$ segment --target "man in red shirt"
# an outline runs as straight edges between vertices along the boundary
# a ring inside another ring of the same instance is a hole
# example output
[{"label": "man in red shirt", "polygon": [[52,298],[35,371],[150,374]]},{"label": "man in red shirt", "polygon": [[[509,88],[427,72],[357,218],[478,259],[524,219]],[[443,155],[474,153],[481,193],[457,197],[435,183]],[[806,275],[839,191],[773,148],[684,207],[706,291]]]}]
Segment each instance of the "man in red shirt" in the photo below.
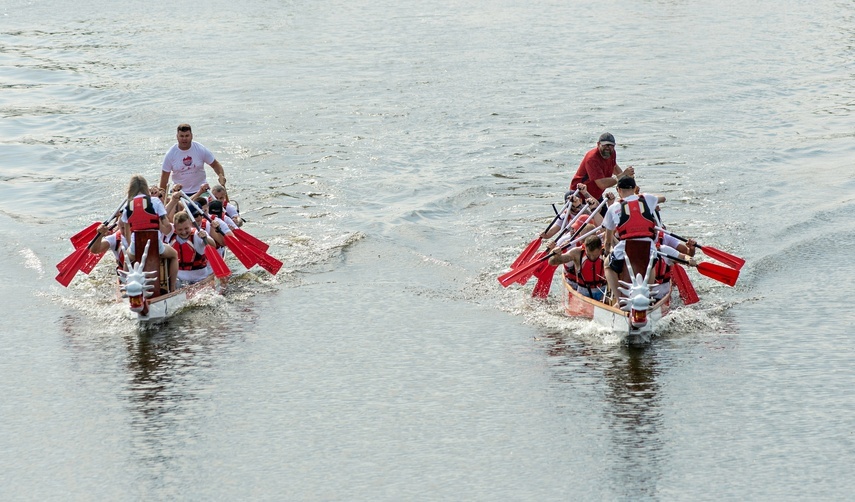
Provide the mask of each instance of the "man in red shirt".
[{"label": "man in red shirt", "polygon": [[570,184],[570,190],[575,190],[579,183],[585,184],[591,196],[601,202],[604,189],[617,185],[618,179],[628,176],[632,177],[636,176],[632,165],[623,171],[616,163],[615,138],[611,133],[606,132],[601,134],[597,143],[597,147],[589,151],[582,160]]}]

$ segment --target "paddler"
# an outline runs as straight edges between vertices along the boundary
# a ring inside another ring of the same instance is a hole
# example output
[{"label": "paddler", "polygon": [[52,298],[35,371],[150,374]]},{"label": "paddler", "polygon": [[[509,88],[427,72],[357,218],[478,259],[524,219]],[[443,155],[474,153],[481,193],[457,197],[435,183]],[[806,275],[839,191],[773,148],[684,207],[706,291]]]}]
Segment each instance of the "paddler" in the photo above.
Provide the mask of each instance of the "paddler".
[{"label": "paddler", "polygon": [[595,234],[587,237],[584,242],[584,247],[574,247],[565,253],[551,256],[548,263],[553,266],[564,265],[565,269],[565,278],[572,277],[575,281],[575,289],[584,296],[591,298],[597,301],[602,301],[605,292],[606,282],[604,275],[604,265],[602,257],[602,242],[600,237]]},{"label": "paddler", "polygon": [[207,244],[213,246],[216,242],[203,230],[197,231],[192,223],[191,216],[186,211],[177,212],[174,218],[174,232],[170,244],[177,254],[179,267],[177,277],[181,286],[192,284],[203,280],[212,273],[205,253]]}]

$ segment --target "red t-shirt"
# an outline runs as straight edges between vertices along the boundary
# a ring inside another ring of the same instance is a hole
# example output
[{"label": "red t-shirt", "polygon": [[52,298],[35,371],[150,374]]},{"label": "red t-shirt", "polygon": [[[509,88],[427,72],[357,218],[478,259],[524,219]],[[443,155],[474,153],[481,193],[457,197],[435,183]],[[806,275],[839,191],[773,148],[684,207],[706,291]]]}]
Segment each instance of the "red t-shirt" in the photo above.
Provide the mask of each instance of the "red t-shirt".
[{"label": "red t-shirt", "polygon": [[584,183],[590,195],[601,201],[604,190],[597,186],[595,182],[596,180],[613,176],[616,163],[616,152],[608,159],[603,158],[600,154],[598,148],[594,148],[587,153],[581,162],[571,182],[570,190],[575,190],[579,183]]}]

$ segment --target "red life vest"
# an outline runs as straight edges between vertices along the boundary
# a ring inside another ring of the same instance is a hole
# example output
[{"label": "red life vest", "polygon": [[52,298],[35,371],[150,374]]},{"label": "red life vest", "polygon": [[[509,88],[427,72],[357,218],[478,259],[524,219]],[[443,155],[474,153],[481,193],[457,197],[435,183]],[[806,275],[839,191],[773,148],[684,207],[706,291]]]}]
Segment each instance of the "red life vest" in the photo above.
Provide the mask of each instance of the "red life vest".
[{"label": "red life vest", "polygon": [[128,215],[127,219],[132,232],[147,230],[154,230],[159,228],[159,217],[154,208],[150,197],[146,195],[143,197],[134,198],[127,206],[126,210]]},{"label": "red life vest", "polygon": [[643,238],[655,238],[655,232],[656,220],[642,195],[637,199],[629,202],[621,200],[621,215],[620,220],[615,230],[616,236],[621,240]]},{"label": "red life vest", "polygon": [[577,275],[574,263],[572,261],[570,262],[564,263],[564,275],[566,280],[572,282],[578,282]]},{"label": "red life vest", "polygon": [[580,260],[580,268],[577,274],[578,283],[589,288],[602,286],[606,284],[603,261],[601,256],[594,260],[589,259],[584,251]]},{"label": "red life vest", "polygon": [[193,245],[194,237],[197,232],[193,229],[190,237],[183,243],[179,242],[176,236],[172,243],[172,247],[177,251],[179,259],[179,270],[197,270],[205,268],[208,263],[205,255],[196,251],[196,249]]}]

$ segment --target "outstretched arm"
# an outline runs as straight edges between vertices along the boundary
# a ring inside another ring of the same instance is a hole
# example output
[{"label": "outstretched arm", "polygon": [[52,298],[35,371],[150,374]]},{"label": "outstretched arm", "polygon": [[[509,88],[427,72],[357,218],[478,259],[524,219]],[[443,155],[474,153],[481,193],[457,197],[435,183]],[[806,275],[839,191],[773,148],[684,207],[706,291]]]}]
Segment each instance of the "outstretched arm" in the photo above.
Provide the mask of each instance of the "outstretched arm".
[{"label": "outstretched arm", "polygon": [[227,181],[224,175],[224,170],[221,164],[215,159],[210,165],[211,167],[218,176],[218,180],[219,184],[225,187]]}]

